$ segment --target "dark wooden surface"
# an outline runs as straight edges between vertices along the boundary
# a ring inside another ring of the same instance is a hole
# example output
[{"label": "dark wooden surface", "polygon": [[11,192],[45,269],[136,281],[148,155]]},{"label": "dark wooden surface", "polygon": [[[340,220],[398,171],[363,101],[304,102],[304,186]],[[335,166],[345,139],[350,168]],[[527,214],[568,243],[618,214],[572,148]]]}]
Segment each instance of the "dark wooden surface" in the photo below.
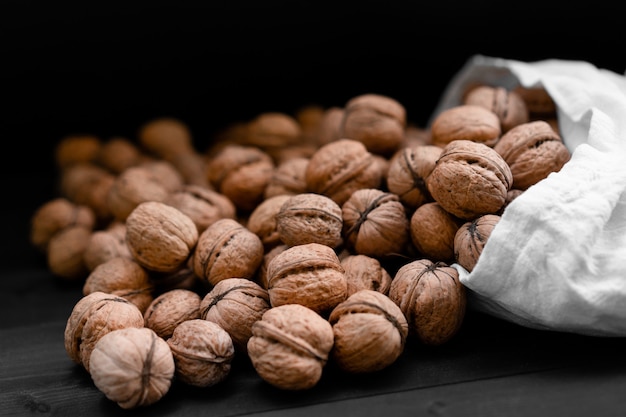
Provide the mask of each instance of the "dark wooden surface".
[{"label": "dark wooden surface", "polygon": [[399,361],[376,375],[348,376],[328,365],[318,386],[305,392],[287,393],[274,389],[260,379],[245,358],[238,358],[227,380],[211,389],[194,389],[175,383],[165,397],[153,406],[128,412],[105,398],[82,369],[69,360],[63,345],[63,329],[73,306],[81,295],[80,285],[62,282],[48,272],[43,258],[28,244],[29,218],[40,204],[57,195],[52,151],[60,138],[71,133],[94,133],[105,139],[116,134],[133,139],[137,128],[144,120],[163,115],[179,116],[190,124],[199,149],[208,144],[213,130],[268,110],[291,111],[305,104],[342,105],[350,98],[365,91],[386,94],[406,104],[408,118],[421,124],[427,120],[445,86],[471,55],[481,54],[528,61],[551,58],[582,60],[623,74],[626,67],[623,45],[623,15],[616,4],[593,3],[580,6],[537,1],[519,2],[503,8],[501,2],[384,2],[359,2],[359,6],[321,2],[127,2],[121,6],[88,2],[79,7],[61,6],[53,2],[7,0],[1,6],[2,99],[5,104],[2,115],[3,162],[0,166],[2,236],[0,251],[0,416],[243,416],[569,416],[626,416],[626,338],[597,338],[528,329],[470,311],[458,336],[443,347],[427,348],[411,340]]}]

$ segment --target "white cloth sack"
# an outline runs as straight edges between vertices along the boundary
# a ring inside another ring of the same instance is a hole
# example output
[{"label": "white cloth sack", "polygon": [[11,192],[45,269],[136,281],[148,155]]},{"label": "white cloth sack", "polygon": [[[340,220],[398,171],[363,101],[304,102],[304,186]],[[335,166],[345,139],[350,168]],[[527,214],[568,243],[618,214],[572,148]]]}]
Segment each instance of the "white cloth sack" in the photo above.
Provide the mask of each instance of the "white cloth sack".
[{"label": "white cloth sack", "polygon": [[492,233],[471,274],[458,264],[452,265],[459,271],[461,280],[468,290],[469,307],[527,327],[597,336],[626,337],[626,72],[622,75],[579,61],[548,60],[528,63],[478,55],[471,58],[449,83],[431,119],[443,110],[460,104],[461,94],[467,85],[480,82],[511,89],[518,85],[529,87],[543,86],[555,101],[561,135],[572,156],[562,169],[531,187],[508,206]]}]

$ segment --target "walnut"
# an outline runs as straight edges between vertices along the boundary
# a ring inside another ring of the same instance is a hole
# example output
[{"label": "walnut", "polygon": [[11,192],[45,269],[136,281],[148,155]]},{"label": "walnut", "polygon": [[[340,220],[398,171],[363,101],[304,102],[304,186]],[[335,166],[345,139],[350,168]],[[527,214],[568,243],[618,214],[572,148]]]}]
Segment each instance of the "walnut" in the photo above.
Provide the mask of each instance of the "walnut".
[{"label": "walnut", "polygon": [[556,104],[545,88],[541,86],[537,87],[524,87],[520,85],[515,87],[513,91],[520,96],[521,96],[524,101],[529,113],[529,121],[541,120],[556,119],[557,109]]},{"label": "walnut", "polygon": [[347,297],[347,284],[345,272],[334,250],[326,245],[315,243],[310,243],[291,247],[278,254],[268,263],[267,270],[268,290],[270,298],[270,302],[273,307],[286,304],[295,303],[303,305],[322,315],[328,312]]},{"label": "walnut", "polygon": [[163,117],[147,121],[140,128],[138,134],[139,143],[142,147],[153,155],[165,160],[174,156],[193,152],[193,143],[190,130],[186,123],[179,119],[168,117]]},{"label": "walnut", "polygon": [[326,109],[319,122],[319,124],[315,133],[315,141],[319,147],[335,141],[341,138],[341,126],[345,112],[343,107],[332,106]]},{"label": "walnut", "polygon": [[570,158],[570,153],[560,137],[547,122],[539,120],[519,125],[507,132],[494,147],[495,151],[499,153],[509,166],[513,177],[512,188],[525,190],[548,176],[551,172],[558,172]]},{"label": "walnut", "polygon": [[484,214],[490,214],[498,212],[505,203],[507,194],[513,183],[513,179],[510,167],[498,152],[484,144],[468,140],[455,140],[445,147],[433,170],[427,179],[427,186],[433,198],[437,202],[447,211],[461,219],[472,219]]},{"label": "walnut", "polygon": [[248,342],[247,348],[248,354],[253,366],[260,377],[271,385],[280,389],[292,391],[306,390],[314,387],[321,378],[323,370],[328,361],[329,355],[334,343],[334,336],[332,327],[328,321],[309,308],[299,304],[286,304],[281,306],[273,307],[265,312],[260,320],[254,323],[252,327],[252,336]]},{"label": "walnut", "polygon": [[49,241],[56,233],[70,226],[82,226],[87,229],[93,229],[96,225],[96,215],[90,207],[83,205],[78,205],[66,198],[62,197],[58,197],[48,201],[38,207],[31,217],[30,230],[30,241],[33,246],[43,253],[46,253]]},{"label": "walnut", "polygon": [[328,196],[341,206],[355,190],[365,188],[378,188],[382,183],[383,175],[378,164],[375,163],[374,155],[368,151],[363,143],[353,139],[344,138],[329,143],[319,148],[311,157],[305,173],[305,179],[308,191]]},{"label": "walnut", "polygon": [[51,237],[47,247],[46,257],[48,269],[56,276],[62,279],[70,281],[76,281],[84,278],[90,273],[84,261],[84,255],[93,230],[79,225],[66,227]]},{"label": "walnut", "polygon": [[352,373],[365,373],[379,371],[393,364],[403,352],[408,334],[408,323],[402,311],[392,300],[382,293],[371,290],[363,289],[351,295],[344,301],[335,307],[329,317],[329,321],[332,326],[334,335],[334,345],[331,353],[331,357],[341,370]]},{"label": "walnut", "polygon": [[364,94],[352,98],[346,104],[340,132],[341,137],[349,138],[357,140],[364,144],[367,150],[375,154],[388,156],[392,154],[400,147],[404,140],[404,130],[406,126],[406,111],[403,105],[393,98],[377,94]]},{"label": "walnut", "polygon": [[432,260],[447,262],[454,260],[454,241],[456,233],[462,223],[462,221],[445,210],[439,203],[431,202],[418,207],[412,215],[410,219],[410,232],[411,240],[417,250],[426,257]]},{"label": "walnut", "polygon": [[340,259],[341,264],[344,269],[347,283],[347,295],[349,296],[358,291],[366,289],[376,291],[387,295],[392,278],[385,268],[383,267],[378,259],[366,255],[358,254],[355,255],[348,255]]},{"label": "walnut", "polygon": [[116,179],[116,176],[94,163],[81,163],[70,166],[62,171],[60,181],[60,186],[61,196],[66,198],[76,204],[90,207],[94,212],[98,221],[105,223],[112,217],[112,213],[109,208],[107,200],[110,191]]},{"label": "walnut", "polygon": [[229,198],[240,212],[251,212],[263,199],[264,191],[274,171],[274,161],[268,153],[256,147],[231,144],[224,147],[207,162],[207,169],[209,182],[216,190]]},{"label": "walnut", "polygon": [[136,262],[128,258],[118,257],[109,260],[95,267],[87,277],[83,285],[82,292],[84,296],[94,292],[103,292],[119,296],[129,301],[137,306],[142,313],[144,312],[153,299],[153,287],[148,272]]},{"label": "walnut", "polygon": [[343,227],[343,235],[347,246],[357,253],[379,258],[386,258],[403,253],[406,245],[409,240],[409,221],[404,207],[397,195],[377,189],[361,189],[355,191],[342,207]]},{"label": "walnut", "polygon": [[248,127],[246,145],[257,147],[266,152],[277,162],[277,155],[281,149],[297,144],[300,140],[302,136],[302,128],[295,118],[287,114],[279,112],[265,112],[259,114],[249,122]]},{"label": "walnut", "polygon": [[309,157],[295,157],[286,160],[277,165],[264,191],[264,198],[267,199],[282,194],[293,195],[306,192],[307,188],[305,177],[306,169],[309,161]]},{"label": "walnut", "polygon": [[529,122],[529,113],[524,100],[517,92],[509,90],[503,87],[497,87],[486,85],[478,85],[466,93],[463,99],[463,104],[481,106],[493,112],[497,116],[500,121],[501,129],[503,133],[520,124]]},{"label": "walnut", "polygon": [[96,291],[84,296],[75,304],[67,321],[64,333],[64,346],[69,357],[76,363],[82,365],[88,372],[90,368],[90,356],[98,340],[106,334],[114,330],[129,327],[144,327],[144,322],[142,313],[136,306],[124,298],[111,294]]},{"label": "walnut", "polygon": [[488,214],[479,217],[460,226],[454,237],[454,260],[468,271],[471,272],[475,266],[492,231],[500,219],[500,215]]},{"label": "walnut", "polygon": [[198,231],[193,221],[179,210],[164,203],[153,201],[148,201],[139,204],[130,214],[126,221],[126,240],[133,258],[141,265],[151,271],[164,272],[173,272],[182,267],[190,256],[198,240]]},{"label": "walnut", "polygon": [[98,154],[97,160],[98,164],[102,166],[115,175],[118,175],[130,167],[139,165],[142,161],[143,156],[141,150],[131,141],[123,137],[114,137],[104,142]]},{"label": "walnut", "polygon": [[92,361],[90,371],[91,377],[96,387],[110,400],[116,402],[122,409],[133,409],[150,405],[156,402],[166,395],[170,388],[174,376],[175,366],[173,355],[167,343],[148,328],[123,328],[111,332],[102,337],[96,345],[92,354]]},{"label": "walnut", "polygon": [[156,332],[157,335],[164,339],[168,339],[179,324],[185,321],[200,318],[200,310],[201,296],[194,291],[182,288],[178,288],[164,292],[152,300],[150,304],[144,312],[144,326],[149,328]]},{"label": "walnut", "polygon": [[284,201],[275,216],[276,228],[280,241],[290,246],[311,243],[320,243],[335,249],[343,242],[342,233],[343,224],[341,207],[329,197],[314,193],[303,193],[291,196]]},{"label": "walnut", "polygon": [[186,384],[199,387],[207,387],[216,385],[225,379],[230,372],[235,353],[233,342],[228,333],[216,323],[200,319],[192,319],[180,323],[174,330],[173,334],[167,341],[173,355],[175,364],[175,374],[178,379]]},{"label": "walnut", "polygon": [[224,279],[234,277],[253,279],[259,266],[263,260],[264,250],[263,244],[260,238],[236,220],[224,218],[217,221],[210,226],[199,236],[193,257],[193,268],[196,275],[209,284],[214,285]]},{"label": "walnut", "polygon": [[97,266],[113,258],[122,257],[132,259],[132,256],[126,242],[126,226],[124,222],[114,221],[108,225],[106,229],[94,231],[91,235],[83,254],[83,260],[89,271],[93,271]]},{"label": "walnut", "polygon": [[77,164],[90,163],[95,163],[102,146],[102,142],[99,137],[87,134],[74,134],[62,138],[55,147],[55,151],[54,158],[57,166],[63,170]]},{"label": "walnut", "polygon": [[432,201],[432,197],[426,186],[426,179],[430,174],[434,168],[437,160],[440,156],[442,152],[442,147],[431,145],[419,145],[421,146],[406,147],[396,153],[390,161],[386,179],[387,188],[391,192],[398,195],[401,201],[407,208],[414,209],[425,203]]},{"label": "walnut", "polygon": [[284,244],[280,244],[265,252],[262,262],[257,272],[255,281],[259,283],[266,290],[268,286],[267,267],[272,259],[278,254],[289,248],[289,246]]},{"label": "walnut", "polygon": [[262,241],[266,251],[282,243],[280,235],[277,226],[277,221],[276,216],[279,212],[284,202],[290,198],[290,195],[277,195],[273,197],[267,198],[263,201],[250,213],[247,224],[247,228],[258,236]]},{"label": "walnut", "polygon": [[258,284],[250,280],[241,278],[228,278],[217,283],[204,297],[199,305],[200,318],[216,323],[226,330],[231,337],[236,350],[245,353],[247,349],[247,343],[252,334],[252,325],[271,307],[268,292]]},{"label": "walnut", "polygon": [[145,169],[154,176],[155,180],[159,183],[170,193],[176,192],[182,189],[185,183],[183,176],[171,162],[164,160],[154,159],[156,160],[148,160],[141,163],[138,167]]},{"label": "walnut", "polygon": [[466,104],[452,107],[443,111],[434,118],[431,127],[431,131],[433,144],[439,146],[443,147],[452,142],[458,140],[464,140],[476,142],[491,147],[498,141],[502,133],[500,120],[496,114],[490,110],[482,106]]},{"label": "walnut", "polygon": [[442,262],[435,263],[427,259],[420,259],[406,264],[399,268],[394,277],[389,292],[389,298],[398,305],[407,319],[409,326],[409,335],[416,337],[422,344],[435,346],[444,344],[453,338],[458,332],[462,325],[466,310],[466,293],[465,288],[460,282],[457,270]]},{"label": "walnut", "polygon": [[181,190],[172,193],[163,201],[167,204],[173,206],[192,219],[196,226],[199,233],[202,233],[205,229],[216,221],[222,218],[236,219],[236,207],[228,197],[210,188],[193,184],[189,184],[184,186]]}]

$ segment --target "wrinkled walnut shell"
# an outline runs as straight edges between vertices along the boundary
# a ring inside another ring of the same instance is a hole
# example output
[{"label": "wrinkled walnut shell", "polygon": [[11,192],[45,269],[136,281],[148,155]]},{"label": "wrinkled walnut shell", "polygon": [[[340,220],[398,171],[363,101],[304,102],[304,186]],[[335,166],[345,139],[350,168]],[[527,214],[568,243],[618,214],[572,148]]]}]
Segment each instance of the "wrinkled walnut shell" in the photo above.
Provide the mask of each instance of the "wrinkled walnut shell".
[{"label": "wrinkled walnut shell", "polygon": [[514,91],[510,91],[502,87],[496,87],[485,85],[479,85],[468,91],[463,100],[464,104],[481,106],[493,112],[499,119],[503,133],[518,125],[529,122],[529,114],[525,102],[521,96]]},{"label": "wrinkled walnut shell", "polygon": [[493,230],[500,219],[500,215],[488,214],[461,225],[454,238],[454,258],[456,262],[470,272],[473,270]]},{"label": "wrinkled walnut shell", "polygon": [[460,220],[445,210],[437,202],[431,202],[418,207],[412,215],[410,221],[410,232],[411,240],[417,250],[431,260],[447,262],[454,260],[454,241],[455,235],[461,224]]},{"label": "wrinkled walnut shell", "polygon": [[484,107],[476,105],[460,105],[442,111],[433,121],[431,126],[432,140],[434,145],[445,147],[448,144],[457,140],[466,140],[476,142],[491,147],[498,141],[502,133],[500,120],[496,114]]},{"label": "wrinkled walnut shell", "polygon": [[442,262],[434,263],[426,258],[407,263],[398,270],[392,282],[389,292],[389,296],[400,308],[407,319],[409,326],[409,332],[425,345],[442,345],[455,336],[461,327],[466,312],[466,293],[465,288],[460,282],[457,270]]},{"label": "wrinkled walnut shell", "polygon": [[175,328],[181,323],[185,321],[200,318],[200,307],[201,299],[200,295],[193,291],[182,288],[177,288],[162,293],[153,300],[144,312],[144,326],[150,328],[162,338],[166,340],[171,336]]},{"label": "wrinkled walnut shell", "polygon": [[184,186],[181,190],[172,193],[163,201],[167,204],[178,209],[189,217],[193,221],[197,228],[199,233],[202,233],[205,229],[216,221],[222,218],[236,219],[236,207],[226,196],[205,186],[189,184]]},{"label": "wrinkled walnut shell", "polygon": [[383,267],[378,259],[365,255],[357,254],[355,255],[348,255],[340,259],[343,269],[344,267],[347,284],[347,291],[348,297],[356,292],[364,289],[376,291],[387,295],[392,278],[385,268]]}]

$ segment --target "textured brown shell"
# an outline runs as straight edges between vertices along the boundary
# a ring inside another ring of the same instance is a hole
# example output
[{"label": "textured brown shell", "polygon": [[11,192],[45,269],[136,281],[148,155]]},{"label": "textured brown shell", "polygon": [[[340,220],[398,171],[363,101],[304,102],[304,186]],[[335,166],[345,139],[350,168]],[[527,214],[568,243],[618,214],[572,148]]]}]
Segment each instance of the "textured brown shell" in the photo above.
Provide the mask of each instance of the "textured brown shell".
[{"label": "textured brown shell", "polygon": [[252,325],[271,307],[268,292],[258,284],[250,280],[241,278],[228,278],[217,283],[203,298],[199,308],[201,318],[216,323],[229,333],[233,341],[236,350],[246,353],[247,343],[252,334]]},{"label": "textured brown shell", "polygon": [[404,350],[405,345],[408,334],[408,322],[399,307],[385,295],[379,292],[365,289],[353,294],[334,308],[329,317],[329,321],[333,328],[334,336],[334,344],[331,354],[333,359],[340,369],[352,373],[363,373],[379,371],[393,364]]},{"label": "textured brown shell", "polygon": [[202,233],[205,229],[216,221],[222,218],[236,219],[236,207],[228,197],[216,191],[204,186],[190,184],[185,186],[180,190],[169,195],[164,202],[169,205],[173,206],[192,219],[197,228],[199,233]]},{"label": "textured brown shell", "polygon": [[290,195],[282,194],[267,198],[256,207],[249,215],[247,223],[247,228],[258,236],[262,241],[266,251],[282,243],[277,226],[277,215],[280,211],[283,203],[290,198]]},{"label": "textured brown shell", "polygon": [[198,231],[193,221],[186,215],[179,210],[164,203],[153,201],[149,201],[140,204],[131,212],[126,221],[126,240],[133,258],[142,266],[152,271],[163,272],[172,272],[182,267],[190,256],[198,240]]},{"label": "textured brown shell", "polygon": [[249,341],[247,347],[249,357],[256,371],[261,378],[273,386],[285,390],[296,391],[309,389],[315,386],[321,378],[323,369],[328,361],[330,352],[334,342],[334,336],[332,327],[328,321],[309,308],[299,304],[286,304],[281,306],[273,307],[264,313],[260,321],[255,322],[252,328],[252,336]]},{"label": "textured brown shell", "polygon": [[347,294],[349,296],[358,291],[366,289],[375,291],[387,294],[392,280],[391,276],[376,258],[360,254],[350,255],[340,259],[341,264],[344,269],[347,283]]},{"label": "textured brown shell", "polygon": [[442,152],[442,147],[431,145],[423,145],[404,148],[394,155],[390,162],[386,178],[386,182],[388,190],[397,195],[405,206],[414,209],[425,203],[433,201],[426,185],[426,179],[430,174],[434,168],[437,160],[440,156]]},{"label": "textured brown shell", "polygon": [[171,336],[175,328],[184,321],[200,318],[200,309],[201,298],[199,294],[191,290],[182,288],[178,288],[164,292],[155,298],[153,300],[144,312],[144,326],[150,328],[162,338],[167,339]]},{"label": "textured brown shell", "polygon": [[166,342],[148,328],[126,328],[113,331],[102,337],[96,346],[92,354],[92,365],[90,371],[92,379],[96,387],[110,400],[116,402],[122,409],[134,409],[154,404],[167,394],[171,386],[175,371],[175,365],[172,353]]},{"label": "textured brown shell", "polygon": [[426,259],[421,259],[406,264],[399,269],[393,279],[389,292],[389,296],[400,308],[407,319],[410,333],[424,344],[429,345],[440,345],[447,342],[457,334],[462,325],[466,309],[466,293],[465,288],[460,282],[457,270],[444,263],[435,263]]},{"label": "textured brown shell", "polygon": [[156,156],[166,159],[174,157],[175,155],[187,153],[193,151],[193,144],[190,129],[183,121],[174,118],[166,117],[151,120],[143,124],[140,128],[138,134],[139,144],[147,151]]},{"label": "textured brown shell", "polygon": [[484,144],[491,147],[498,141],[502,132],[498,116],[493,112],[484,107],[476,105],[459,105],[445,110],[435,117],[431,126],[432,140],[434,144],[442,147],[456,140],[466,140]]},{"label": "textured brown shell", "polygon": [[298,142],[302,135],[302,128],[296,119],[292,116],[288,114],[280,112],[263,112],[254,117],[249,123],[248,127],[246,145],[255,146],[261,149],[268,151],[292,145]]},{"label": "textured brown shell", "polygon": [[454,238],[454,257],[456,262],[470,272],[473,270],[478,260],[491,233],[501,218],[499,215],[489,214],[480,217],[469,222],[464,223],[458,230]]},{"label": "textured brown shell", "polygon": [[263,260],[264,248],[261,239],[255,234],[234,219],[220,219],[207,228],[200,236],[193,257],[193,268],[196,275],[210,284],[215,285],[220,281],[227,278],[236,277],[251,279],[255,276],[257,270]]},{"label": "textured brown shell", "polygon": [[302,193],[287,198],[283,203],[275,216],[276,228],[280,241],[290,246],[312,243],[320,243],[335,248],[343,242],[342,231],[343,223],[341,207],[329,197],[314,193]]},{"label": "textured brown shell", "polygon": [[570,153],[559,135],[547,122],[539,120],[516,126],[504,135],[494,148],[504,159],[510,167],[513,177],[513,188],[524,190],[545,178],[552,172],[558,172],[570,158]]},{"label": "textured brown shell", "polygon": [[279,195],[292,195],[302,193],[307,191],[307,187],[305,177],[307,166],[309,162],[309,157],[294,157],[281,162],[275,169],[264,191],[264,195],[265,199]]},{"label": "textured brown shell", "polygon": [[355,190],[363,188],[378,188],[382,182],[383,174],[380,170],[378,165],[374,163],[374,157],[360,141],[344,138],[329,143],[319,148],[311,157],[305,173],[305,179],[308,191],[328,196],[341,206]]},{"label": "textured brown shell", "polygon": [[435,202],[431,202],[418,207],[412,215],[410,219],[410,232],[411,240],[417,250],[431,260],[448,262],[454,260],[454,239],[457,231],[461,224],[460,220],[448,212],[439,204]]},{"label": "textured brown shell", "polygon": [[342,207],[343,227],[343,235],[347,245],[357,253],[379,258],[383,258],[403,253],[409,238],[409,223],[404,206],[397,195],[377,189],[361,189],[354,192]]},{"label": "textured brown shell", "polygon": [[320,314],[328,312],[347,297],[347,283],[344,270],[334,250],[326,245],[315,243],[309,243],[292,247],[277,254],[269,263],[267,267],[268,290],[272,307],[295,303],[303,305]]},{"label": "textured brown shell", "polygon": [[180,323],[174,330],[173,335],[166,341],[173,354],[175,365],[175,374],[178,379],[189,385],[200,387],[214,386],[222,381],[229,375],[235,352],[232,339],[226,331],[216,323],[200,319],[192,319]]},{"label": "textured brown shell", "polygon": [[84,261],[84,254],[89,242],[92,233],[92,229],[77,225],[78,226],[69,226],[65,228],[53,235],[48,243],[46,258],[48,269],[56,276],[65,280],[74,281],[83,279],[90,273]]},{"label": "textured brown shell", "polygon": [[106,229],[94,231],[91,235],[88,243],[83,254],[84,263],[91,272],[99,265],[113,258],[122,257],[132,259],[132,256],[126,242],[126,227],[125,223],[117,221],[113,221]]},{"label": "textured brown shell", "polygon": [[357,140],[364,144],[368,151],[376,154],[389,156],[399,148],[404,140],[404,130],[406,126],[406,111],[403,105],[393,98],[377,94],[363,94],[350,99],[345,106],[345,111],[341,126],[340,136]]},{"label": "textured brown shell", "polygon": [[470,90],[464,97],[464,104],[482,106],[496,114],[500,121],[502,132],[506,132],[515,126],[529,122],[529,113],[525,102],[521,96],[517,93],[498,86],[497,87],[485,85],[480,85]]},{"label": "textured brown shell", "polygon": [[472,219],[484,214],[490,214],[498,212],[505,203],[507,192],[512,187],[513,178],[510,167],[498,152],[486,145],[468,140],[455,140],[446,146],[427,180],[427,186],[434,200],[440,204],[445,210],[462,219]]}]

